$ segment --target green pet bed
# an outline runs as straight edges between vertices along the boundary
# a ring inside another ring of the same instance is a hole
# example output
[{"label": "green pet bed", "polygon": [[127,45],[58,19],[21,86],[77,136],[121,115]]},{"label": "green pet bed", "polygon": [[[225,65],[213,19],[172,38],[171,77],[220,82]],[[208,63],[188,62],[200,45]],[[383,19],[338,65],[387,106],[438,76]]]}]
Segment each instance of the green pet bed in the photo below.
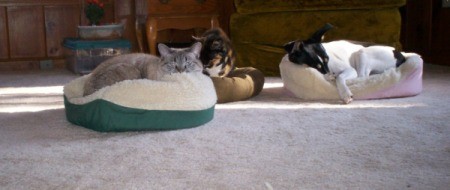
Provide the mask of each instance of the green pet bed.
[{"label": "green pet bed", "polygon": [[181,74],[174,74],[165,76],[161,81],[156,81],[144,79],[123,81],[101,89],[90,95],[83,97],[83,90],[84,84],[90,75],[83,76],[72,81],[64,87],[64,100],[67,120],[74,124],[88,128],[96,131],[107,132],[155,130],[166,130],[190,128],[202,125],[212,120],[214,113],[214,108],[217,98],[213,83],[210,78],[200,73],[183,73]]}]

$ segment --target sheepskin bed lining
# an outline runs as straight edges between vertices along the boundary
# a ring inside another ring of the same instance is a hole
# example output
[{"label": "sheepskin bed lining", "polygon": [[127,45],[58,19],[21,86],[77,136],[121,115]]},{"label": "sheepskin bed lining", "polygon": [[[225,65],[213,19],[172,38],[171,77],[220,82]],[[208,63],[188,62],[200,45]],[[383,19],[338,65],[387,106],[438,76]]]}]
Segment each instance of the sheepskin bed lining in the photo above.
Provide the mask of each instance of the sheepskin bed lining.
[{"label": "sheepskin bed lining", "polygon": [[69,102],[73,104],[80,105],[88,103],[98,99],[102,99],[121,106],[140,109],[151,110],[199,110],[208,109],[216,103],[217,99],[213,84],[210,78],[200,73],[182,73],[164,76],[161,81],[157,81],[144,79],[134,80],[126,80],[101,89],[90,95],[83,97],[83,85],[90,75],[86,75],[76,79],[71,82],[64,87],[64,94]]}]

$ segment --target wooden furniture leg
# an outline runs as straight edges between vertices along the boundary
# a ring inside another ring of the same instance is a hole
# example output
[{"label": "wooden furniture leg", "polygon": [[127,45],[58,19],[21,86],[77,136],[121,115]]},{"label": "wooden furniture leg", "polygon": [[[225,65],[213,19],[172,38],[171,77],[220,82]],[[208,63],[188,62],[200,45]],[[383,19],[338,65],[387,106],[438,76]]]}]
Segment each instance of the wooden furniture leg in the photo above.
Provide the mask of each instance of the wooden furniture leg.
[{"label": "wooden furniture leg", "polygon": [[139,52],[144,52],[143,43],[143,36],[139,21],[137,20],[139,19],[136,19],[135,24],[135,31],[137,39],[138,44]]},{"label": "wooden furniture leg", "polygon": [[147,19],[146,28],[147,35],[149,48],[151,54],[156,55],[156,45],[157,31],[158,33],[157,26],[157,19],[152,17],[150,17]]},{"label": "wooden furniture leg", "polygon": [[220,27],[219,24],[218,17],[217,16],[213,16],[212,18],[211,16],[211,28]]}]

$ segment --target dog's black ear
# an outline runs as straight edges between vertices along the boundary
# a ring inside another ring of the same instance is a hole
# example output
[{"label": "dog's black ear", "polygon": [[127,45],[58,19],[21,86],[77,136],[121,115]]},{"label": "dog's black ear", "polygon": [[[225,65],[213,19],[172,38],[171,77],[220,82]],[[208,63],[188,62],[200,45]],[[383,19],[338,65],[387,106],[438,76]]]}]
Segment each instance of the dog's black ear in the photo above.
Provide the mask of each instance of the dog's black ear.
[{"label": "dog's black ear", "polygon": [[286,43],[284,46],[285,51],[288,53],[290,53],[294,47],[295,43],[295,41],[291,41],[291,42]]},{"label": "dog's black ear", "polygon": [[320,29],[313,34],[309,39],[304,42],[306,43],[320,43],[323,39],[324,34],[334,26],[329,23],[326,24]]}]

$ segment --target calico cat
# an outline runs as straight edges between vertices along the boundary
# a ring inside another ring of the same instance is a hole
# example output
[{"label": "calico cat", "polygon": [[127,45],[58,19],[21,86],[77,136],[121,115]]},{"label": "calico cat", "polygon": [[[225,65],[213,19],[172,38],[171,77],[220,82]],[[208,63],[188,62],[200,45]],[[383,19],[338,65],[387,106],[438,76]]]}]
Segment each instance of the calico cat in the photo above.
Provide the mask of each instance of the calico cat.
[{"label": "calico cat", "polygon": [[89,95],[102,88],[124,80],[141,79],[160,80],[162,76],[173,73],[194,72],[202,72],[202,64],[199,58],[202,45],[199,41],[188,48],[176,49],[178,48],[170,48],[163,44],[158,44],[158,49],[161,56],[159,57],[153,55],[141,53],[128,54],[117,56],[107,60],[99,65],[96,69],[94,69],[84,86],[84,96]]},{"label": "calico cat", "polygon": [[200,37],[193,37],[196,41],[202,42],[203,46],[200,54],[200,58],[203,64],[203,73],[210,76],[217,77],[224,77],[226,76],[235,69],[234,63],[235,61],[235,53],[233,50],[232,45],[230,40],[227,36],[224,31],[219,28],[214,28],[207,31]]}]

